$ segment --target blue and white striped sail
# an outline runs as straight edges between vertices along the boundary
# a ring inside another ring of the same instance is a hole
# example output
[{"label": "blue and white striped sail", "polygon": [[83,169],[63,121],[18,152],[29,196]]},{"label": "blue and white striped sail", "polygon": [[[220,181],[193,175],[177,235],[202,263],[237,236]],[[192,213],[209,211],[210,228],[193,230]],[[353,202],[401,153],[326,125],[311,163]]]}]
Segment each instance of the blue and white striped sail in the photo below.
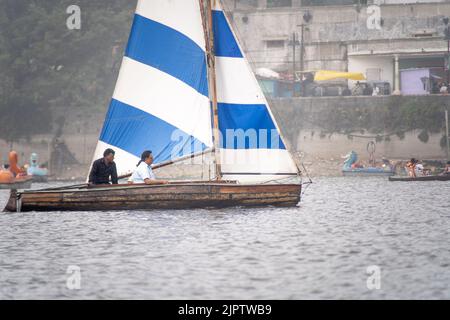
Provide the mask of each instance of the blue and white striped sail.
[{"label": "blue and white striped sail", "polygon": [[152,150],[155,158],[155,163],[161,163],[205,150],[212,147],[211,109],[208,94],[207,67],[205,56],[205,40],[199,2],[198,0],[139,0],[137,6],[130,36],[116,86],[95,153],[94,160],[102,157],[103,152],[107,147],[116,150],[115,160],[119,175],[128,173],[134,170],[142,152],[146,150]]},{"label": "blue and white striped sail", "polygon": [[[153,150],[156,164],[213,148],[211,109],[208,87],[205,41],[199,0],[139,0],[129,40],[114,93],[93,159],[101,158],[106,147],[116,150],[116,160],[119,176],[134,170],[142,150]],[[220,5],[219,1],[211,0],[213,4],[213,20],[216,62],[216,73],[219,119],[222,173],[224,178],[244,182],[255,182],[282,179],[297,174],[297,168],[280,135],[280,131],[266,100]]]},{"label": "blue and white striped sail", "polygon": [[298,169],[281,136],[279,128],[262,91],[241,48],[226,16],[223,11],[219,1],[215,1],[213,13],[218,103],[219,115],[219,127],[222,138],[221,158],[223,175],[224,179],[235,180],[242,182],[252,182],[276,180],[297,175]]}]

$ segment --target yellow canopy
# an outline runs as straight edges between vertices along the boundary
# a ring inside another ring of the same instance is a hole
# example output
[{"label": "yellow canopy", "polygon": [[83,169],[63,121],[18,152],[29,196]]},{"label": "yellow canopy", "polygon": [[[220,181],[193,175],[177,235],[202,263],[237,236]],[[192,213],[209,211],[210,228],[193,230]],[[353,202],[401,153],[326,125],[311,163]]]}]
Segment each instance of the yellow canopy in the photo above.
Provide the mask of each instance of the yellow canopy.
[{"label": "yellow canopy", "polygon": [[317,81],[324,81],[336,79],[340,79],[359,80],[366,80],[365,76],[361,73],[346,72],[332,71],[324,70],[320,70],[315,73],[315,76],[314,80]]}]

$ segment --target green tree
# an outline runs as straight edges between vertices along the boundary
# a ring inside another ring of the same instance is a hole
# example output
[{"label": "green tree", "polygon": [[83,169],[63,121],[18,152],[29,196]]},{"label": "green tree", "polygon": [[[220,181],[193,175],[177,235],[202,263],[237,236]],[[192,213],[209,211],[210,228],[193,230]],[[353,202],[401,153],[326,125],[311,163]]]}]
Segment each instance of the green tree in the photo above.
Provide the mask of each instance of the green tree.
[{"label": "green tree", "polygon": [[[52,132],[50,124],[56,112],[60,114],[71,107],[86,111],[87,115],[94,110],[105,110],[111,95],[128,35],[136,1],[122,0],[98,0],[94,1],[82,0],[2,0],[0,6],[0,138],[10,142],[23,138],[28,138],[35,134]],[[66,20],[69,16],[66,12],[67,7],[73,3],[81,7],[82,30],[69,30],[66,26]]]}]

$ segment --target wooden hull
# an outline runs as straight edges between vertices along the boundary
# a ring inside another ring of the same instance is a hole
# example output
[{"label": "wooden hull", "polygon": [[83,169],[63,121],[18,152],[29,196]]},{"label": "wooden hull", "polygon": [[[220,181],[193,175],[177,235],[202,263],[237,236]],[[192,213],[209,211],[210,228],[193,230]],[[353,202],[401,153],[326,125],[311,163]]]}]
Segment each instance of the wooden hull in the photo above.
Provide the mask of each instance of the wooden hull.
[{"label": "wooden hull", "polygon": [[220,183],[181,183],[176,184],[148,186],[142,185],[125,185],[75,189],[31,191],[17,192],[13,190],[5,210],[9,212],[32,211],[97,211],[130,210],[175,209],[209,208],[242,207],[278,206],[287,207],[297,206],[300,201],[301,185],[244,185]]},{"label": "wooden hull", "polygon": [[424,181],[450,181],[450,175],[442,175],[440,176],[427,176],[412,178],[414,177],[389,177],[389,181],[396,182],[405,182]]}]

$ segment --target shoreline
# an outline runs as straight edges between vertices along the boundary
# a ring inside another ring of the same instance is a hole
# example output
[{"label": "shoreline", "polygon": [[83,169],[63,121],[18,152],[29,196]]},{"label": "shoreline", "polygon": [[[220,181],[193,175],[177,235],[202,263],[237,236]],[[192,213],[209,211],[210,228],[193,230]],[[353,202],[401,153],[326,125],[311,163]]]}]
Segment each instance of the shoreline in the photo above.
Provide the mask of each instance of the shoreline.
[{"label": "shoreline", "polygon": [[[302,159],[296,155],[296,159],[305,177],[339,177],[343,176],[342,171],[344,159],[325,159],[321,158],[309,159]],[[176,165],[169,170],[160,171],[159,174],[162,178],[173,179],[180,179],[181,177],[187,180],[192,179],[199,179],[201,176],[201,166],[196,165],[192,166]],[[49,177],[48,181],[52,183],[82,183],[86,182],[87,172],[86,166],[72,166],[59,175],[57,176],[53,175]],[[441,168],[445,167],[446,160],[423,160],[424,165],[432,171],[438,173]],[[398,168],[403,168],[408,160],[402,159],[390,159],[391,163]],[[367,167],[367,161],[362,160],[361,163]]]}]

